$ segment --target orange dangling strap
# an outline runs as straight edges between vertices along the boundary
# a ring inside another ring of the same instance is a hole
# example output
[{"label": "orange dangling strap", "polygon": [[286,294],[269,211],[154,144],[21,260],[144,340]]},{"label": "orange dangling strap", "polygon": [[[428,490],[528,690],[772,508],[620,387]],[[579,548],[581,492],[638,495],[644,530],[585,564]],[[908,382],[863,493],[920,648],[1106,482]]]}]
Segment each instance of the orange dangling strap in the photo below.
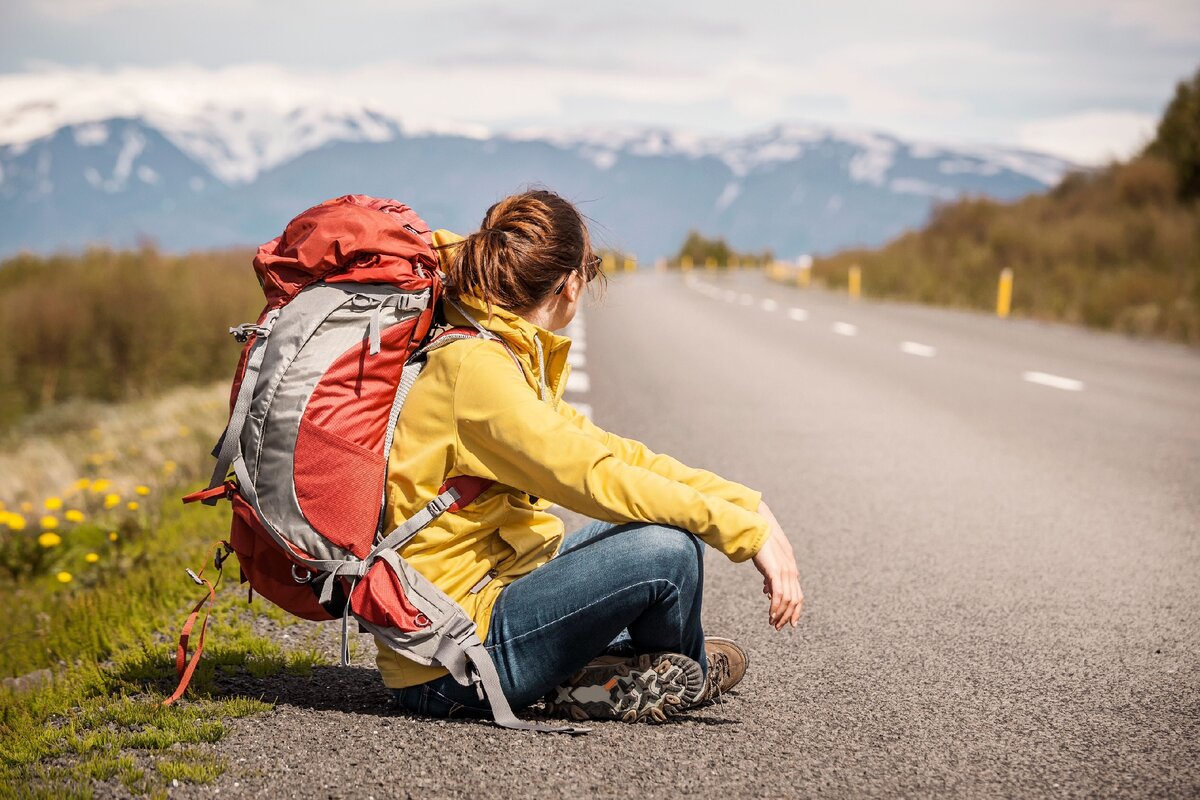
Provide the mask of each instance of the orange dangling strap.
[{"label": "orange dangling strap", "polygon": [[[179,683],[173,694],[160,703],[166,707],[180,698],[186,690],[200,661],[203,650],[207,625],[211,614],[211,606],[215,599],[215,590],[220,581],[224,561],[231,551],[228,543],[221,541],[214,548],[212,561],[218,573],[216,583],[211,583],[203,577],[207,564],[198,574],[187,568],[187,573],[195,583],[207,588],[207,593],[193,608],[182,629],[176,650],[176,670]],[[195,650],[190,659],[187,656],[188,643],[195,623],[201,611],[206,605],[210,607],[200,625],[200,633]]]}]

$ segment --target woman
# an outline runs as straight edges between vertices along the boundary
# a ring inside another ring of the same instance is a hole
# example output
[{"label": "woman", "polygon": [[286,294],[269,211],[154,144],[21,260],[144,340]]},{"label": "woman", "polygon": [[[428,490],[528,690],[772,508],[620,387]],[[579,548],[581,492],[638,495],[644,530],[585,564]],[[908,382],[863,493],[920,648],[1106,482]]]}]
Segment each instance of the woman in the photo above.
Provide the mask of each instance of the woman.
[{"label": "woman", "polygon": [[[580,719],[656,720],[714,698],[739,681],[748,663],[744,651],[728,639],[705,639],[700,625],[704,542],[735,561],[754,560],[770,599],[769,621],[777,630],[798,620],[803,600],[793,550],[758,492],[654,453],[641,444],[603,431],[562,401],[570,339],[554,334],[573,319],[587,283],[601,273],[582,215],[570,203],[550,191],[530,191],[505,198],[488,210],[480,230],[464,239],[443,230],[433,235],[449,285],[442,312],[450,326],[470,326],[466,314],[501,339],[464,338],[432,351],[401,412],[388,474],[388,527],[420,510],[447,477],[468,474],[497,482],[466,509],[446,513],[403,548],[403,558],[465,608],[497,667],[505,693],[515,710],[546,696],[550,709]],[[489,709],[473,688],[460,686],[441,668],[417,665],[381,644],[376,662],[401,707],[435,716],[486,715]],[[555,503],[598,520],[564,539],[562,522],[546,510]]]}]

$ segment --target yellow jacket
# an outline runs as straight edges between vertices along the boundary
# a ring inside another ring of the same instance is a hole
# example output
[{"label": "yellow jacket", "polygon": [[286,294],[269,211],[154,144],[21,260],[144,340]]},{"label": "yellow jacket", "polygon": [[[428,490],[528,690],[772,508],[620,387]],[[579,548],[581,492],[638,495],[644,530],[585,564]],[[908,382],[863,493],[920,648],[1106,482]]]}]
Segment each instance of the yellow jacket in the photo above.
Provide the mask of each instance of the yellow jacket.
[{"label": "yellow jacket", "polygon": [[[446,477],[469,474],[497,482],[464,510],[447,512],[417,534],[400,552],[409,563],[461,605],[476,624],[481,640],[487,635],[493,606],[504,586],[551,560],[563,541],[564,523],[546,510],[554,503],[595,519],[619,523],[635,521],[668,524],[688,530],[736,562],[753,557],[768,536],[767,522],[756,512],[762,495],[755,491],[651,451],[638,442],[603,431],[561,399],[569,370],[567,357],[570,341],[495,305],[489,318],[482,302],[466,296],[459,302],[486,328],[501,337],[522,364],[520,373],[509,352],[495,341],[476,339],[456,341],[429,353],[427,365],[415,383],[398,420],[388,468],[386,523],[389,529],[418,511],[435,496]],[[446,675],[445,669],[418,665],[379,643],[377,660],[385,685],[399,689]],[[468,324],[452,306],[442,305],[451,324]],[[434,239],[439,244],[459,238],[439,230]],[[545,401],[538,398],[538,386],[544,378]]]}]

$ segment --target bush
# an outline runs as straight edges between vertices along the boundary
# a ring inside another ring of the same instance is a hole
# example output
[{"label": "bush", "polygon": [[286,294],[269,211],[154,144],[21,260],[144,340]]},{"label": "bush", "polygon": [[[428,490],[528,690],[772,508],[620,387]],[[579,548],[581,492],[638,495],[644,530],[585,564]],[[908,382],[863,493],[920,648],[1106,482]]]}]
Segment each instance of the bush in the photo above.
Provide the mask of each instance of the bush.
[{"label": "bush", "polygon": [[23,255],[0,264],[0,362],[0,431],[31,412],[72,398],[114,402],[155,393],[172,386],[231,377],[240,351],[227,332],[229,326],[256,318],[264,303],[246,252],[226,251],[170,257],[147,247],[134,251],[89,250],[79,255],[59,255],[45,258]]}]

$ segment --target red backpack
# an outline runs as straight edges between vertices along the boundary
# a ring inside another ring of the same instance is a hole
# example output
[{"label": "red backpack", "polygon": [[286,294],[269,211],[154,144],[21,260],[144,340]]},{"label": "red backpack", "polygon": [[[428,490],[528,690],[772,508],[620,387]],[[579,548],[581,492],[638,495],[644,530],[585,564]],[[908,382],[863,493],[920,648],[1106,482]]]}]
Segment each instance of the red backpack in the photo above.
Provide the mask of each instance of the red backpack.
[{"label": "red backpack", "polygon": [[[268,302],[257,322],[229,329],[244,346],[232,386],[229,425],[211,453],[218,461],[208,488],[186,496],[183,502],[230,500],[234,510],[229,540],[219,543],[213,562],[219,571],[229,553],[237,553],[242,581],[275,605],[308,620],[342,620],[342,664],[348,663],[349,620],[413,661],[446,667],[461,685],[478,685],[501,726],[535,730],[579,732],[585,730],[519,721],[505,698],[494,666],[463,609],[397,554],[413,535],[443,512],[467,506],[492,482],[466,475],[449,479],[416,515],[384,531],[387,462],[399,413],[429,351],[463,337],[498,338],[479,325],[430,334],[443,283],[428,226],[413,210],[398,201],[352,195],[329,200],[302,213],[288,224],[282,236],[260,247],[253,265]],[[203,620],[195,653],[188,659],[188,640],[200,610],[214,598],[214,585],[189,569],[190,578],[209,589],[186,621],[175,658],[180,684],[165,705],[181,697],[200,659],[208,616]]]}]

